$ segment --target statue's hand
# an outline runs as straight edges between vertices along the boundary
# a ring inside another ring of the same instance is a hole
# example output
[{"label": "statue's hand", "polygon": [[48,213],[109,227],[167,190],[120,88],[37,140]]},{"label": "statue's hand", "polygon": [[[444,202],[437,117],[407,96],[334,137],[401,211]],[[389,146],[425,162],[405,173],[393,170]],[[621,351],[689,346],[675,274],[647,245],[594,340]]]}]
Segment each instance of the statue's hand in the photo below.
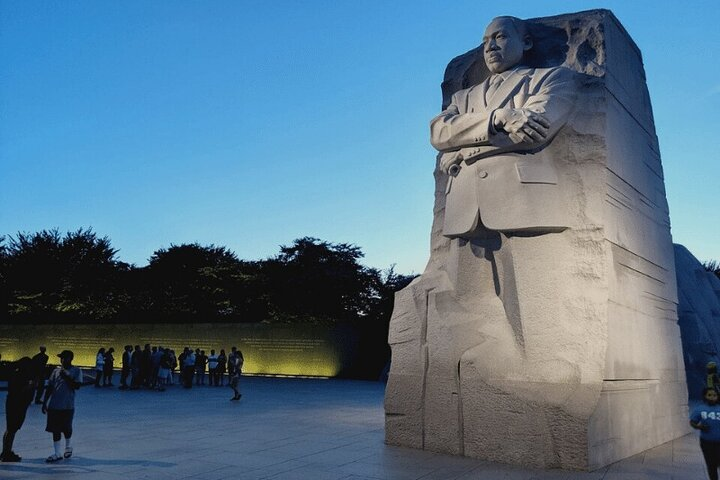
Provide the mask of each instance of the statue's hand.
[{"label": "statue's hand", "polygon": [[451,167],[458,164],[462,161],[462,156],[457,152],[447,152],[441,155],[440,162],[440,167],[443,172],[448,173]]},{"label": "statue's hand", "polygon": [[493,125],[496,129],[505,131],[513,142],[517,144],[541,142],[547,138],[548,131],[550,124],[546,118],[541,114],[525,109],[502,108],[495,110],[493,120]]}]

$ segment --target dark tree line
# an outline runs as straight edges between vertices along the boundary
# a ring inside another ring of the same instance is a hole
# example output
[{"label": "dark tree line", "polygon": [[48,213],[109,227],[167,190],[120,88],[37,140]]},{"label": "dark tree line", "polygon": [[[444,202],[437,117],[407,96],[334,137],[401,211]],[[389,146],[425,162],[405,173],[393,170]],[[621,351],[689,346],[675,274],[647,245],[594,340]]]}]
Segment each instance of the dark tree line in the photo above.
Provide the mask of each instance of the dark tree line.
[{"label": "dark tree line", "polygon": [[88,228],[62,234],[55,229],[0,238],[0,298],[4,323],[56,323],[233,322],[242,323],[265,322],[300,322],[322,324],[341,322],[371,322],[386,323],[391,312],[394,292],[411,281],[413,277],[396,274],[392,268],[385,272],[359,264],[364,254],[358,246],[342,243],[336,244],[309,237],[298,239],[288,246],[282,246],[278,255],[259,261],[243,261],[225,247],[182,244],[156,250],[145,267],[138,267],[120,261],[108,237],[101,237]]},{"label": "dark tree line", "polygon": [[395,273],[393,268],[383,271],[360,264],[363,254],[359,247],[343,243],[332,243],[309,237],[297,239],[291,245],[281,246],[278,254],[265,260],[251,261],[242,260],[225,247],[182,244],[156,250],[145,267],[139,267],[120,261],[108,237],[101,237],[88,228],[62,234],[57,229],[0,237],[0,322],[8,324],[113,323],[299,323],[330,326],[340,324],[352,326],[359,360],[341,375],[359,378],[377,378],[389,359],[390,351],[386,341],[395,292],[409,283],[414,277]]},{"label": "dark tree line", "polygon": [[75,232],[69,232],[63,236],[56,230],[42,231],[34,234],[20,233],[14,237],[0,237],[0,285],[2,289],[3,313],[8,321],[30,319],[40,322],[57,319],[62,317],[95,319],[102,321],[113,317],[118,311],[121,299],[118,286],[130,266],[117,260],[115,256],[117,251],[112,248],[107,237],[99,237],[91,231],[82,229]]}]

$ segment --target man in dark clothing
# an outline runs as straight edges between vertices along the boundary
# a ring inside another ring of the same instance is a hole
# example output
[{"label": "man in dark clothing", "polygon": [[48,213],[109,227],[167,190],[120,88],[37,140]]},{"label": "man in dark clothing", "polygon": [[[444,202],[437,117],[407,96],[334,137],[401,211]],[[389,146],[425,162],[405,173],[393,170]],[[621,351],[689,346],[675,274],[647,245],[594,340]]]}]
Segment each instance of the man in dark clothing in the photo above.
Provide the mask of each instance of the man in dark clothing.
[{"label": "man in dark clothing", "polygon": [[242,374],[242,368],[244,364],[244,357],[241,351],[237,350],[233,346],[233,354],[235,354],[231,356],[231,361],[233,365],[233,373],[230,378],[229,386],[234,390],[234,396],[229,400],[234,401],[238,401],[242,396],[239,390],[239,384],[240,378]]},{"label": "man in dark clothing", "polygon": [[227,365],[227,372],[230,378],[235,372],[235,364],[236,360],[235,357],[237,354],[237,349],[234,345],[231,349],[231,352],[228,358]]},{"label": "man in dark clothing", "polygon": [[195,367],[196,375],[196,385],[204,385],[205,379],[205,373],[206,367],[208,360],[204,350],[196,349]]},{"label": "man in dark clothing", "polygon": [[150,381],[149,383],[151,388],[156,388],[158,383],[158,376],[160,365],[161,359],[163,355],[163,351],[162,347],[152,346],[151,362],[151,366]]},{"label": "man in dark clothing", "polygon": [[184,372],[185,358],[187,357],[189,348],[185,347],[183,351],[178,357],[177,360],[180,367],[180,371],[181,377],[185,378],[184,377]]},{"label": "man in dark clothing", "polygon": [[23,357],[14,364],[11,371],[8,383],[8,393],[6,399],[6,430],[3,436],[3,448],[0,457],[0,461],[5,462],[17,462],[21,461],[21,457],[12,451],[13,444],[16,433],[23,425],[28,407],[32,401],[35,384],[36,371],[34,362],[28,357]]},{"label": "man in dark clothing", "polygon": [[140,375],[142,379],[142,385],[146,387],[150,386],[152,370],[152,352],[149,344],[145,344],[144,348],[142,352],[142,357],[140,369]]},{"label": "man in dark clothing", "polygon": [[124,390],[128,388],[127,381],[129,375],[131,371],[131,365],[132,351],[133,349],[131,345],[125,345],[122,357],[122,366],[120,383],[121,383],[120,389]]},{"label": "man in dark clothing", "polygon": [[131,373],[132,371],[131,389],[139,389],[142,383],[141,373],[142,357],[143,353],[139,345],[135,345],[134,350],[131,357]]},{"label": "man in dark clothing", "polygon": [[46,367],[49,359],[48,355],[46,353],[46,346],[41,345],[37,354],[32,357],[33,366],[35,370],[35,385],[36,389],[35,396],[35,404],[42,404],[42,397],[44,390],[45,381],[47,377]]},{"label": "man in dark clothing", "polygon": [[195,365],[196,357],[192,350],[188,347],[186,347],[185,356],[183,359],[182,367],[183,375],[183,388],[192,388],[192,382],[193,376],[195,369]]},{"label": "man in dark clothing", "polygon": [[103,372],[103,387],[113,387],[112,378],[114,370],[114,347],[109,347],[105,354],[104,360],[105,360]]}]

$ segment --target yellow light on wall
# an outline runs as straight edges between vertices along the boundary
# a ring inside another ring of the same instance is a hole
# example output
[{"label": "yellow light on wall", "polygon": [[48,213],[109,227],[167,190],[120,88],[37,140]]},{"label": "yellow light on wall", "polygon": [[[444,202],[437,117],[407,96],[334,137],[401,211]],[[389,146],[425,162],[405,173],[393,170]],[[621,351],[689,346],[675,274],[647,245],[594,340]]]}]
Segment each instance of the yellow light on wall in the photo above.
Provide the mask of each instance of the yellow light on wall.
[{"label": "yellow light on wall", "polygon": [[212,348],[218,353],[222,348],[228,356],[233,345],[242,350],[245,361],[242,372],[253,375],[300,376],[311,377],[334,377],[341,371],[345,362],[352,357],[352,343],[346,342],[347,332],[338,332],[335,327],[323,327],[303,325],[229,324],[163,324],[117,325],[0,325],[0,352],[3,360],[14,360],[37,353],[39,345],[46,345],[51,364],[60,364],[56,354],[65,349],[74,351],[74,364],[81,367],[94,368],[98,349],[114,347],[115,367],[120,367],[124,345],[140,345],[142,349],[147,344],[172,348],[178,357],[185,346],[203,349],[208,356]]}]

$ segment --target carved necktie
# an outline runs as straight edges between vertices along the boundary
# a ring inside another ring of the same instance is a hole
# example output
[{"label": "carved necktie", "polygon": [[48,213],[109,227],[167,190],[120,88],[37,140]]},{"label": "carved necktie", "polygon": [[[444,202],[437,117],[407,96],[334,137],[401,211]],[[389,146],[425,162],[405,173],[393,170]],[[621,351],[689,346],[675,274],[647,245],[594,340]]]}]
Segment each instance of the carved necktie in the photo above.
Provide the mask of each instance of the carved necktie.
[{"label": "carved necktie", "polygon": [[503,76],[499,74],[495,74],[490,80],[488,88],[486,92],[485,98],[488,103],[492,97],[496,92],[504,80]]}]

